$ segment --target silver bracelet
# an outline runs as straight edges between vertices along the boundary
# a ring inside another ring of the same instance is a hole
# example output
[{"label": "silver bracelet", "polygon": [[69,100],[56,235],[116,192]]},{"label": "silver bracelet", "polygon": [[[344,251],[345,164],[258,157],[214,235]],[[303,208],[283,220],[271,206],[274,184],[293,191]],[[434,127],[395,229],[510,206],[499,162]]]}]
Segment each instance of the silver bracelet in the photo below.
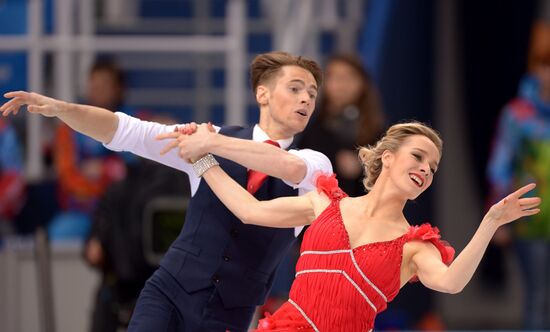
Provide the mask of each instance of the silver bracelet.
[{"label": "silver bracelet", "polygon": [[193,162],[192,166],[197,177],[202,177],[203,174],[209,169],[214,166],[219,165],[219,164],[212,154],[208,153],[203,157],[198,160],[194,163]]}]

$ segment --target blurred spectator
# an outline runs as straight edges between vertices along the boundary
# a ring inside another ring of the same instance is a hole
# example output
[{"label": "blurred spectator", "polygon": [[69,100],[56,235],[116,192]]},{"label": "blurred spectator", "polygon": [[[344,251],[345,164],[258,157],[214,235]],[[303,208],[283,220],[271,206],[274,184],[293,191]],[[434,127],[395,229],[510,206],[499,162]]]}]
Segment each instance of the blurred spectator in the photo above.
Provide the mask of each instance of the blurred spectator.
[{"label": "blurred spectator", "polygon": [[[147,220],[146,209],[149,203],[159,198],[182,198],[191,194],[186,174],[145,159],[140,159],[128,167],[128,174],[125,179],[110,186],[100,200],[94,214],[91,234],[85,248],[85,257],[87,262],[101,271],[102,277],[96,296],[93,314],[91,332],[114,332],[121,328],[127,328],[132,313],[139,294],[146,281],[156,269],[156,265],[146,258],[146,249],[144,245],[144,237],[153,235],[144,233],[144,222],[153,222],[153,220]],[[181,228],[181,223],[173,227],[177,231],[167,243],[171,243],[175,239]],[[179,220],[183,223],[184,217],[180,216]],[[178,206],[184,205],[181,201]]]},{"label": "blurred spectator", "polygon": [[[48,228],[50,237],[53,241],[68,238],[82,238],[86,236],[90,227],[90,215],[99,197],[106,189],[110,183],[121,179],[125,176],[126,170],[124,155],[117,154],[103,147],[101,143],[74,131],[64,124],[60,124],[56,131],[53,150],[54,158],[54,163],[58,178],[58,196],[61,212],[56,215],[50,223]],[[124,87],[123,72],[111,61],[101,61],[95,63],[92,67],[88,78],[85,102],[91,105],[106,108],[113,111],[122,111],[128,114],[135,114],[132,110],[123,105]]]},{"label": "blurred spectator", "polygon": [[331,160],[341,188],[352,197],[364,194],[362,182],[362,168],[357,157],[356,147],[369,145],[375,142],[384,129],[384,118],[381,108],[379,94],[371,80],[368,73],[358,58],[352,55],[335,55],[329,59],[325,71],[325,83],[322,90],[321,99],[313,118],[301,137],[300,148],[310,148],[322,152]]},{"label": "blurred spectator", "polygon": [[23,174],[22,153],[20,143],[12,126],[4,119],[0,119],[0,234],[9,232],[14,226],[8,223],[12,220],[19,211],[22,206],[24,201],[25,185]]},{"label": "blurred spectator", "polygon": [[491,203],[501,199],[507,191],[514,190],[521,186],[530,182],[537,182],[537,187],[531,194],[542,197],[541,212],[523,222],[514,224],[513,228],[499,230],[495,236],[494,241],[501,245],[513,242],[515,250],[518,256],[525,290],[523,313],[523,329],[550,329],[549,307],[550,301],[550,24],[539,22],[534,25],[529,54],[529,73],[521,80],[518,96],[509,102],[502,111],[498,125],[492,153],[488,166],[488,177],[491,188]]}]

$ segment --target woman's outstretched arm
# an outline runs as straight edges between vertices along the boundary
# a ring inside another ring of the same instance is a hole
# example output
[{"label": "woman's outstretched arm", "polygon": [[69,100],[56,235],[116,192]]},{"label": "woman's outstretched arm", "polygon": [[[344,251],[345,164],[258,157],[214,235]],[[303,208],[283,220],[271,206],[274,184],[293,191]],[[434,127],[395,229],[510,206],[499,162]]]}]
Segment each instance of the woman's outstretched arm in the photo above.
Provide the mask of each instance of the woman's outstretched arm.
[{"label": "woman's outstretched arm", "polygon": [[519,189],[492,206],[485,216],[476,232],[464,249],[450,265],[446,266],[441,260],[439,253],[431,243],[423,243],[419,245],[418,249],[411,259],[411,269],[426,287],[439,291],[449,293],[458,293],[467,285],[478,266],[491,239],[498,228],[522,217],[534,215],[540,211],[539,206],[541,199],[537,197],[531,197],[521,198],[525,194],[535,188],[535,184],[529,184]]},{"label": "woman's outstretched arm", "polygon": [[314,191],[302,196],[283,197],[265,201],[259,201],[225,173],[219,166],[214,166],[207,170],[202,176],[216,195],[232,213],[239,218],[243,223],[282,228],[288,228],[310,224],[316,218],[313,199],[321,197]]}]

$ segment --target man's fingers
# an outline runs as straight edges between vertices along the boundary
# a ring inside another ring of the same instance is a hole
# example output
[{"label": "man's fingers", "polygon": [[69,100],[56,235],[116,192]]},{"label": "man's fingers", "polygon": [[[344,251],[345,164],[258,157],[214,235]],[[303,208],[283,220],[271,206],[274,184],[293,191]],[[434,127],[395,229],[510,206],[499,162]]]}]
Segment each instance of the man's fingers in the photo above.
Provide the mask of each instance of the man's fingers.
[{"label": "man's fingers", "polygon": [[156,140],[173,139],[174,139],[178,138],[181,134],[178,132],[164,132],[166,133],[162,133],[156,136],[155,137]]},{"label": "man's fingers", "polygon": [[4,110],[2,112],[3,116],[8,116],[10,113],[17,114],[19,110],[19,106],[15,105],[16,106],[11,105],[13,106],[8,107]]},{"label": "man's fingers", "polygon": [[12,111],[15,109],[18,109],[21,105],[20,100],[19,98],[15,98],[13,99],[12,99],[7,102],[0,107],[0,110],[5,111],[11,112]]},{"label": "man's fingers", "polygon": [[13,100],[17,100],[18,103],[22,105],[22,104],[39,103],[40,101],[38,97],[41,95],[31,93],[24,91],[17,91],[13,92],[8,92],[4,94],[4,98],[9,98]]},{"label": "man's fingers", "polygon": [[14,91],[6,92],[4,95],[5,98],[12,98],[21,97],[21,98],[26,96],[30,94],[29,93],[25,91],[21,91],[21,90],[19,91]]},{"label": "man's fingers", "polygon": [[45,111],[46,111],[47,107],[46,105],[28,105],[27,108],[28,112],[33,113],[41,113]]},{"label": "man's fingers", "polygon": [[161,155],[163,155],[165,154],[174,148],[177,147],[179,141],[175,140],[166,145],[160,152]]}]

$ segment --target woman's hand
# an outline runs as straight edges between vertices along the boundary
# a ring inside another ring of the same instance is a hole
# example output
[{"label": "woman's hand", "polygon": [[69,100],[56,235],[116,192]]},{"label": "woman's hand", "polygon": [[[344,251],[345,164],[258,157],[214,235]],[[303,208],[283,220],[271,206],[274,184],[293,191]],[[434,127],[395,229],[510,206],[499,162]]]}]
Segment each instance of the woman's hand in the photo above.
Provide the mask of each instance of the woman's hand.
[{"label": "woman's hand", "polygon": [[541,202],[541,197],[521,197],[536,187],[536,183],[531,183],[519,189],[507,196],[497,203],[492,206],[487,213],[484,219],[490,220],[492,222],[498,227],[509,223],[522,217],[534,215],[540,212],[539,206]]}]

